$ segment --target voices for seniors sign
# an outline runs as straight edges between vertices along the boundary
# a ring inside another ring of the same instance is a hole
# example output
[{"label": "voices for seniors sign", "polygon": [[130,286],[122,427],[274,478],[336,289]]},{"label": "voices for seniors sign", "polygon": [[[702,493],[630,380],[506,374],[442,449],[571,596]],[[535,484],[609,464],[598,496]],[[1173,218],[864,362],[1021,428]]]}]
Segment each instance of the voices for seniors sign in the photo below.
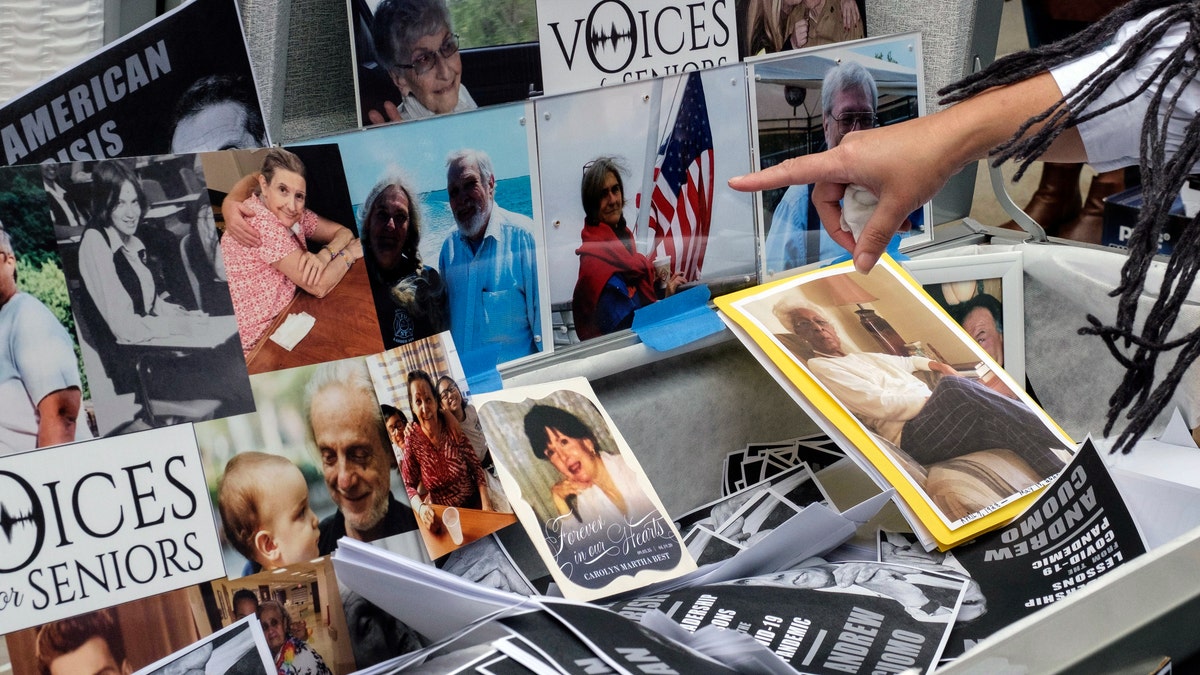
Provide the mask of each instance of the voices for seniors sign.
[{"label": "voices for seniors sign", "polygon": [[198,447],[190,425],[180,425],[123,436],[32,451],[0,458],[0,634],[200,583],[224,575],[215,523],[209,506]]},{"label": "voices for seniors sign", "polygon": [[738,61],[734,1],[730,0],[699,0],[683,3],[664,0],[586,0],[582,1],[538,0],[537,7],[544,87],[547,94],[556,94],[716,67]]}]

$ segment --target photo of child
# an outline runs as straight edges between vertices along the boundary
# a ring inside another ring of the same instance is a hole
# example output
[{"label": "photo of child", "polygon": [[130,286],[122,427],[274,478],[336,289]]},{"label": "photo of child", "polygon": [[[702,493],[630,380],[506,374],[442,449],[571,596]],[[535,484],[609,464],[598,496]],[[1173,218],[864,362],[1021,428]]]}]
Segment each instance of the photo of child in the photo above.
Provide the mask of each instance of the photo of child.
[{"label": "photo of child", "polygon": [[243,452],[230,459],[218,487],[218,507],[226,538],[250,563],[252,572],[271,570],[318,557],[318,519],[310,507],[306,481],[299,468],[284,457],[261,452]]}]

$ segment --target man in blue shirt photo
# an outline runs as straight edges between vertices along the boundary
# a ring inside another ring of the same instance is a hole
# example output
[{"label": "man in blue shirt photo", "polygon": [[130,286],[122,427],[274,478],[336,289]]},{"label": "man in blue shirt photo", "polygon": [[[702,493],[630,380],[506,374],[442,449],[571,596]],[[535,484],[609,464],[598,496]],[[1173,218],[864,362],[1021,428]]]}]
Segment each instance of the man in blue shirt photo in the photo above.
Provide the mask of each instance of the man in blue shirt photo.
[{"label": "man in blue shirt photo", "polygon": [[450,313],[450,331],[459,351],[465,353],[496,349],[496,363],[502,363],[541,351],[542,340],[535,244],[532,219],[500,207],[495,201],[496,182],[490,158],[483,151],[466,149],[454,152],[447,159],[447,188],[450,206],[458,228],[444,240],[439,259],[439,271],[447,287]]}]

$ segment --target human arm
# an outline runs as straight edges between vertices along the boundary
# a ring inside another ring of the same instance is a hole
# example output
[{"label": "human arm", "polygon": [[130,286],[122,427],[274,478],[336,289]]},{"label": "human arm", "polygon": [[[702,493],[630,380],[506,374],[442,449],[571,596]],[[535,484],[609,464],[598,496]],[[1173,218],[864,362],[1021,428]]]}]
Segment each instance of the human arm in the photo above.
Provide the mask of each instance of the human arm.
[{"label": "human arm", "polygon": [[933,601],[917,586],[908,581],[903,573],[875,563],[866,563],[851,562],[839,564],[835,567],[833,575],[838,588],[846,588],[855,585],[868,589],[896,600],[907,609],[918,610],[928,615],[939,609],[940,605]]},{"label": "human arm", "polygon": [[791,34],[788,39],[792,49],[799,49],[807,45],[809,40],[809,22],[807,17],[799,20],[793,25]]},{"label": "human arm", "polygon": [[931,360],[927,365],[929,371],[945,376],[958,376],[959,374],[957,370],[951,365]]},{"label": "human arm", "polygon": [[520,259],[522,270],[522,275],[525,281],[525,310],[533,337],[532,353],[536,353],[542,350],[542,331],[539,296],[539,285],[536,260],[536,249],[532,235],[526,231],[522,230],[522,249]]},{"label": "human arm", "polygon": [[478,491],[481,501],[481,508],[486,511],[494,511],[487,485],[487,476],[469,439],[463,431],[458,421],[450,413],[445,413],[443,417],[447,443],[458,453]]},{"label": "human arm", "polygon": [[425,503],[418,489],[421,482],[421,474],[420,465],[417,455],[425,450],[428,443],[427,437],[420,431],[418,423],[414,420],[405,428],[405,445],[406,451],[401,466],[401,475],[409,502],[418,520],[427,528],[432,528],[435,514],[431,506]]},{"label": "human arm", "polygon": [[327,242],[325,248],[315,254],[302,249],[296,249],[271,264],[298,286],[315,297],[323,298],[341,281],[355,261],[362,257],[361,246],[349,229],[306,210],[300,221],[307,235],[319,242]]},{"label": "human arm", "polygon": [[668,297],[675,294],[680,286],[687,282],[684,275],[680,273],[672,273],[668,279],[664,280],[660,280],[656,286],[660,286],[664,297]]},{"label": "human arm", "polygon": [[74,441],[77,422],[81,406],[81,392],[76,386],[52,392],[44,397],[37,403],[38,421],[37,444],[38,448]]},{"label": "human arm", "polygon": [[[1003,87],[996,87],[934,114],[893,125],[848,133],[837,146],[827,151],[793,158],[757,173],[731,179],[729,185],[736,190],[749,191],[769,189],[794,184],[817,183],[811,196],[826,229],[836,242],[854,254],[855,268],[865,273],[872,268],[908,215],[933,197],[955,173],[972,162],[984,158],[990,150],[1013,136],[1022,123],[1062,98],[1058,86],[1049,72]],[[851,234],[840,229],[841,199],[848,184],[861,185],[880,198],[857,244]],[[1087,160],[1078,131],[1069,128],[1060,135],[1042,159],[1067,162]]]},{"label": "human arm", "polygon": [[258,248],[262,243],[258,231],[249,223],[249,219],[254,215],[254,211],[243,203],[252,196],[260,174],[255,172],[240,179],[230,190],[222,201],[221,210],[225,225],[224,232],[226,236],[231,236],[239,243],[248,248]]},{"label": "human arm", "polygon": [[925,370],[923,366],[927,359],[876,354],[860,354],[833,358],[822,357],[810,359],[807,365],[820,382],[842,403],[857,416],[880,420],[908,420],[920,412],[930,394],[930,389],[918,378],[911,374],[917,370]]},{"label": "human arm", "polygon": [[564,478],[551,487],[551,496],[559,515],[573,514],[582,521],[582,516],[578,511],[578,498],[580,494],[590,487],[590,484],[581,483]]}]

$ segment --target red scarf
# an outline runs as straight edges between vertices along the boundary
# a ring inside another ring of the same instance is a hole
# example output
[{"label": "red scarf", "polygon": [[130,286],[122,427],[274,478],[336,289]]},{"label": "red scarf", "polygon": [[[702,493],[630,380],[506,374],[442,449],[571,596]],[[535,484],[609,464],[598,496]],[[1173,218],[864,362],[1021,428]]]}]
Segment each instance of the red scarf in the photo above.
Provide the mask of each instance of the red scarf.
[{"label": "red scarf", "polygon": [[[599,336],[602,332],[594,325],[594,315],[601,292],[611,277],[619,273],[630,289],[644,296],[647,305],[657,299],[655,288],[656,273],[653,265],[647,257],[637,252],[636,245],[631,236],[624,242],[611,227],[605,224],[588,224],[586,220],[581,234],[582,244],[575,252],[580,256],[579,276],[574,292],[572,309],[574,314],[576,331],[581,340]],[[628,230],[622,226],[623,232],[628,236]]]}]

